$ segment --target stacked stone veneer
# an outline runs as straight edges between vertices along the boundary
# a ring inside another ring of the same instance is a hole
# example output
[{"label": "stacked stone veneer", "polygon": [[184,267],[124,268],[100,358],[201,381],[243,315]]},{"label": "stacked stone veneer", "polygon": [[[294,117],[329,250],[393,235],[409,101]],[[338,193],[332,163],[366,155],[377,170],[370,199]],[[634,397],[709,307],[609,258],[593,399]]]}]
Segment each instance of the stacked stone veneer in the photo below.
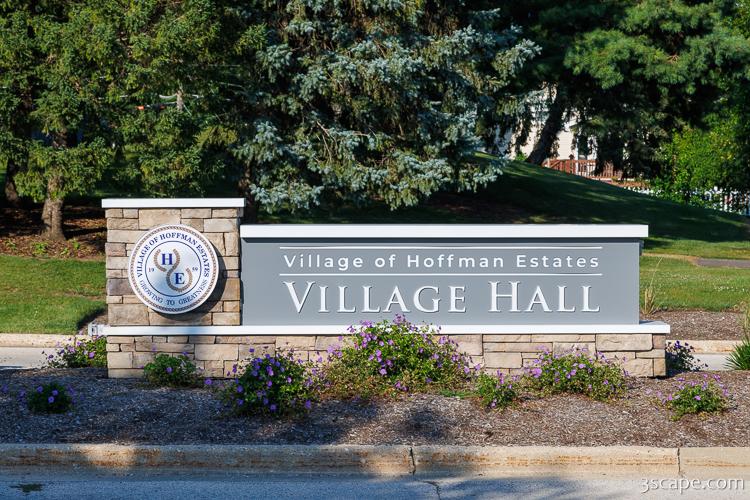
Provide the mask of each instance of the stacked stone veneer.
[{"label": "stacked stone veneer", "polygon": [[[242,208],[114,208],[106,210],[108,232],[106,247],[108,322],[109,326],[224,326],[241,324],[241,308],[239,222]],[[127,278],[128,258],[137,240],[147,231],[159,225],[177,223],[188,225],[203,233],[213,244],[220,262],[220,275],[215,291],[206,303],[193,311],[178,315],[165,315],[150,309],[133,294]],[[142,377],[142,367],[151,361],[157,353],[186,354],[208,377],[222,377],[253,353],[257,355],[293,350],[302,359],[326,358],[330,346],[339,346],[339,331],[328,335],[290,336],[232,335],[181,335],[177,327],[174,335],[150,335],[145,327],[142,336],[108,336],[107,344],[109,375],[113,377]],[[460,349],[491,372],[518,373],[530,365],[543,349],[559,352],[580,348],[625,360],[625,368],[634,376],[665,376],[665,334],[635,333],[607,334],[492,334],[451,335],[459,344]]]},{"label": "stacked stone veneer", "polygon": [[[256,355],[273,354],[278,351],[288,351],[293,349],[297,357],[306,360],[326,359],[330,345],[336,347],[341,344],[338,335],[317,336],[175,336],[108,337],[110,376],[141,376],[137,367],[142,366],[153,358],[155,352],[184,353],[203,369],[206,376],[221,377],[232,371],[233,366],[248,358],[252,353]],[[585,349],[592,354],[598,350],[608,358],[617,358],[622,361],[625,369],[633,376],[649,377],[666,375],[665,354],[665,335],[652,334],[530,335],[496,335],[487,334],[483,335],[451,335],[459,345],[460,350],[471,356],[474,363],[480,363],[486,370],[494,373],[498,370],[507,374],[521,373],[525,367],[529,367],[541,351],[565,352],[576,348]],[[125,367],[119,368],[111,364],[113,359],[122,359]]]}]

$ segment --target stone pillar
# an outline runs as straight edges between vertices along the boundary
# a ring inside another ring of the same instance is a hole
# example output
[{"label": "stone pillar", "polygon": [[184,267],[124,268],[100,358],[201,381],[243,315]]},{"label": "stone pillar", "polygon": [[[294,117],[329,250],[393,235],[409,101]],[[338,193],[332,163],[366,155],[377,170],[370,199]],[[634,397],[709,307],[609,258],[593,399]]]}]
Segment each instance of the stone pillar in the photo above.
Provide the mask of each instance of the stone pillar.
[{"label": "stone pillar", "polygon": [[[106,263],[108,326],[158,326],[239,325],[241,320],[239,223],[243,213],[244,199],[150,200],[124,200],[104,200],[107,222]],[[197,308],[186,313],[174,315],[160,313],[144,305],[133,292],[127,276],[128,260],[136,242],[150,229],[165,224],[183,224],[198,230],[211,242],[218,257],[220,272],[216,287],[209,299]],[[229,354],[226,348],[206,348],[208,344],[214,345],[214,337],[164,336],[145,335],[141,337],[108,336],[108,357],[109,375],[113,377],[130,377],[143,375],[141,369],[159,352],[178,354],[183,353],[196,360],[196,364],[213,376],[223,374],[226,357],[235,362],[238,358],[236,344]]]}]

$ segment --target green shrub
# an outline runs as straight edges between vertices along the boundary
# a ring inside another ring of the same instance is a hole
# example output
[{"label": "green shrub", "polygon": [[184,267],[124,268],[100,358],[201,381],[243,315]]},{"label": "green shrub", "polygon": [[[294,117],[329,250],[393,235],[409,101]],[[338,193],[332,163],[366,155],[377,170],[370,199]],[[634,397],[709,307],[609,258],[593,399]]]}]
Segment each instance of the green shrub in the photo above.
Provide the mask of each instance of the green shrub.
[{"label": "green shrub", "polygon": [[30,411],[37,413],[64,413],[71,409],[72,403],[72,399],[61,384],[57,382],[41,385],[28,395],[27,401],[27,405]]},{"label": "green shrub", "polygon": [[375,324],[366,322],[348,329],[352,334],[339,349],[334,350],[329,357],[329,362],[324,368],[328,390],[336,396],[345,397],[370,397],[374,395],[395,394],[408,391],[439,390],[457,387],[465,383],[474,373],[469,357],[459,352],[455,342],[444,336],[438,336],[436,331],[427,325],[416,326],[398,315],[393,322],[385,321]]},{"label": "green shrub", "polygon": [[598,354],[593,358],[584,350],[576,349],[567,353],[561,354],[554,354],[549,351],[543,351],[532,367],[527,369],[530,387],[546,394],[569,393],[583,394],[597,400],[604,400],[619,396],[625,392],[627,383],[627,373],[613,360],[606,359],[604,355]]},{"label": "green shrub", "polygon": [[226,386],[223,397],[233,412],[241,414],[264,414],[282,415],[309,410],[315,398],[318,381],[318,372],[312,363],[295,359],[292,351],[286,354],[268,355],[251,359],[238,378]]},{"label": "green shrub", "polygon": [[750,335],[746,334],[743,340],[736,346],[728,356],[726,364],[727,368],[735,370],[750,370]]},{"label": "green shrub", "polygon": [[68,340],[68,344],[60,347],[57,351],[52,354],[47,355],[47,361],[50,366],[56,368],[77,368],[94,367],[103,368],[107,367],[106,341],[106,337],[93,336],[88,340],[78,340],[74,337]]},{"label": "green shrub", "polygon": [[693,354],[694,348],[686,342],[682,343],[678,340],[673,343],[668,341],[666,348],[666,366],[669,373],[676,373],[690,371],[700,371],[709,365],[698,363]]},{"label": "green shrub", "polygon": [[158,386],[183,387],[192,387],[198,385],[200,380],[195,364],[185,355],[175,356],[171,356],[167,354],[157,354],[153,361],[144,366],[144,374],[146,379],[151,385]]},{"label": "green shrub", "polygon": [[507,379],[499,370],[496,377],[485,373],[480,373],[477,378],[476,383],[476,391],[485,406],[495,409],[501,409],[505,408],[514,402],[518,396],[515,385],[516,381],[512,379]]},{"label": "green shrub", "polygon": [[728,394],[718,376],[714,375],[712,380],[706,374],[703,381],[699,383],[694,381],[686,382],[682,379],[678,379],[680,383],[677,390],[672,394],[666,397],[664,401],[668,408],[673,411],[673,419],[678,420],[687,414],[713,413],[723,411],[727,405],[727,399]]}]

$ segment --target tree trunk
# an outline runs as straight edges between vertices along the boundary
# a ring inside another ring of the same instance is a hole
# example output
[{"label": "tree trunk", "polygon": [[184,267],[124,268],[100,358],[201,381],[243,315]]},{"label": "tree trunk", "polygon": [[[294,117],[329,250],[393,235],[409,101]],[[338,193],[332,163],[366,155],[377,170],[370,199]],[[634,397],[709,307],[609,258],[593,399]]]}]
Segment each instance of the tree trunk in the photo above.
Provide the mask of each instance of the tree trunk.
[{"label": "tree trunk", "polygon": [[42,220],[44,227],[42,235],[45,239],[58,241],[65,240],[63,229],[63,209],[64,199],[56,197],[60,187],[60,179],[56,176],[51,176],[48,181],[47,194],[43,207]]},{"label": "tree trunk", "polygon": [[253,224],[258,222],[258,203],[251,191],[250,170],[248,167],[244,175],[242,176],[239,182],[239,189],[240,193],[246,200],[244,211],[243,221],[247,223]]},{"label": "tree trunk", "polygon": [[21,201],[17,191],[14,178],[19,169],[17,165],[12,161],[8,161],[5,179],[4,192],[6,200],[9,206],[16,207],[20,207]]},{"label": "tree trunk", "polygon": [[543,162],[551,156],[553,147],[557,139],[558,133],[562,130],[563,124],[563,116],[565,109],[565,102],[564,93],[558,88],[555,98],[548,111],[548,115],[534,148],[528,157],[527,162],[541,166]]}]

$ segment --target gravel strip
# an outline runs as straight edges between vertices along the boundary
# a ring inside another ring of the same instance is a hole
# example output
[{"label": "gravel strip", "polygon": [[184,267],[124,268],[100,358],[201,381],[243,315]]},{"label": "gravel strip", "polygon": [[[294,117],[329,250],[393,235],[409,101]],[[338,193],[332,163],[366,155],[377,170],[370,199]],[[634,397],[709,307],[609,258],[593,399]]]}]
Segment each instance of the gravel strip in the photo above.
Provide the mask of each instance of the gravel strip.
[{"label": "gravel strip", "polygon": [[671,325],[671,332],[668,337],[672,339],[689,340],[737,340],[742,339],[744,335],[742,325],[742,313],[734,312],[722,312],[682,310],[680,311],[660,311],[649,316],[648,319],[662,321]]},{"label": "gravel strip", "polygon": [[[153,389],[136,380],[108,379],[102,370],[44,370],[0,371],[0,404],[4,410],[0,416],[0,443],[46,443],[235,444],[354,444],[553,445],[567,446],[642,445],[671,447],[688,446],[747,446],[750,436],[750,372],[730,372],[720,374],[732,397],[731,407],[721,415],[689,416],[678,422],[671,421],[669,412],[656,401],[656,392],[667,393],[677,385],[677,379],[634,379],[627,397],[612,403],[596,402],[580,396],[527,397],[512,408],[499,412],[483,409],[476,400],[430,394],[409,395],[397,400],[381,400],[366,402],[329,400],[316,405],[308,416],[276,421],[267,417],[246,418],[227,416],[211,389]],[[73,387],[78,396],[75,410],[69,415],[33,415],[16,399],[19,389],[32,390],[39,384],[54,379]],[[686,379],[701,378],[701,373],[685,374]]]}]

